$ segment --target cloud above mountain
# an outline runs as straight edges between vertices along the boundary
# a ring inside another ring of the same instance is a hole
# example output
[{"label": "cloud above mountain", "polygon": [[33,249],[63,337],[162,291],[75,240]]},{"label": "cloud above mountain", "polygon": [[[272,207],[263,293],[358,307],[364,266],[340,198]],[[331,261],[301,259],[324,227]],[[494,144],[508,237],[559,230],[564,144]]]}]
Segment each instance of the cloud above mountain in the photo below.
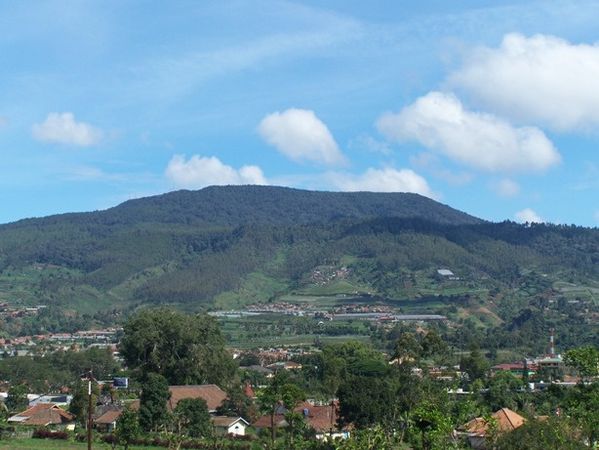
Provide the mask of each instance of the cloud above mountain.
[{"label": "cloud above mountain", "polygon": [[376,125],[379,131],[390,140],[400,142],[416,142],[429,149],[443,154],[453,160],[467,166],[490,172],[520,172],[543,171],[559,163],[562,158],[552,143],[542,131],[535,127],[515,127],[505,120],[491,114],[467,110],[454,94],[434,91],[420,98],[397,113],[386,113],[379,118]]},{"label": "cloud above mountain", "polygon": [[49,114],[43,122],[32,125],[32,133],[34,138],[39,141],[47,143],[53,143],[84,147],[88,147],[98,144],[103,138],[104,133],[100,129],[85,122],[77,122],[73,113],[69,112],[61,113],[54,112]]},{"label": "cloud above mountain", "polygon": [[247,184],[266,185],[268,183],[260,167],[253,165],[245,165],[238,169],[232,167],[223,163],[216,157],[205,157],[198,155],[194,155],[188,159],[183,155],[174,155],[169,162],[165,171],[166,177],[176,186],[182,188],[197,189],[211,185],[240,185]]},{"label": "cloud above mountain", "polygon": [[548,35],[536,35],[529,37],[516,33],[511,33],[504,36],[500,46],[496,48],[484,47],[476,48],[466,56],[461,67],[451,74],[448,79],[449,86],[459,89],[479,105],[505,117],[524,123],[532,123],[563,131],[599,127],[599,43],[589,44],[573,44],[564,39]]},{"label": "cloud above mountain", "polygon": [[383,192],[406,192],[417,193],[432,198],[437,198],[437,196],[430,187],[426,179],[419,175],[411,169],[403,169],[385,168],[381,169],[369,168],[362,174],[353,174],[337,172],[328,173],[326,176],[331,186],[342,191],[360,191]]},{"label": "cloud above mountain", "polygon": [[308,162],[332,166],[344,166],[347,162],[328,128],[311,110],[290,108],[282,112],[275,112],[264,117],[258,127],[258,132],[265,141],[291,160],[298,162]]}]

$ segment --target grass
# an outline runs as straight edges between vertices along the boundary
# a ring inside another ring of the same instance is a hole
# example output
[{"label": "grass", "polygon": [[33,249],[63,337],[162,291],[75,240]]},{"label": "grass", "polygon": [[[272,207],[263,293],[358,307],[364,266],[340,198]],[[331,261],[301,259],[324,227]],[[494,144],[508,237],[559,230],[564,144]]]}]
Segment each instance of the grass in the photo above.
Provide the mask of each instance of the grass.
[{"label": "grass", "polygon": [[[59,440],[24,438],[12,439],[0,440],[0,450],[57,450],[80,450],[87,449],[87,442],[79,442]],[[93,442],[93,448],[97,450],[108,450],[112,449],[111,445],[109,444],[98,442]],[[160,449],[164,450],[164,447],[146,446],[129,446],[129,449],[134,450],[149,450]]]}]

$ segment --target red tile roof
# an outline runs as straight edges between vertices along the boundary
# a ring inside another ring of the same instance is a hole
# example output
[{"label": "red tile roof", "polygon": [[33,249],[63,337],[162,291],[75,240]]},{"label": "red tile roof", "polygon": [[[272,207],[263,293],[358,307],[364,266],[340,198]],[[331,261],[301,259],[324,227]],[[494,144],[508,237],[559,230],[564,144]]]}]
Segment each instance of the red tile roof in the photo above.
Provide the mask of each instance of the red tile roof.
[{"label": "red tile roof", "polygon": [[12,422],[17,422],[26,425],[46,426],[53,424],[62,424],[70,422],[74,420],[74,416],[53,403],[39,403],[34,406],[16,415],[9,418],[8,420]]},{"label": "red tile roof", "polygon": [[107,425],[111,424],[117,421],[123,411],[122,409],[111,409],[106,411],[94,420],[94,423],[98,424]]},{"label": "red tile roof", "polygon": [[191,385],[169,386],[171,397],[168,402],[168,407],[170,411],[174,410],[180,400],[189,398],[193,399],[197,398],[201,398],[205,400],[209,411],[215,411],[224,401],[227,397],[226,393],[216,385],[212,384],[208,384],[206,385]]},{"label": "red tile roof", "polygon": [[[524,424],[526,419],[508,408],[503,408],[490,415],[497,421],[497,430],[500,432],[510,432]],[[488,427],[487,421],[481,417],[473,419],[467,423],[462,427],[466,432],[483,436],[486,434]]]},{"label": "red tile roof", "polygon": [[[321,406],[315,406],[308,402],[303,402],[294,409],[294,411],[303,415],[308,425],[318,432],[328,432],[330,429],[337,430],[338,409],[338,405],[333,406],[329,405]],[[271,428],[271,418],[268,414],[259,418],[253,425],[256,428]],[[275,426],[279,427],[287,425],[283,414],[276,414],[274,417]]]}]

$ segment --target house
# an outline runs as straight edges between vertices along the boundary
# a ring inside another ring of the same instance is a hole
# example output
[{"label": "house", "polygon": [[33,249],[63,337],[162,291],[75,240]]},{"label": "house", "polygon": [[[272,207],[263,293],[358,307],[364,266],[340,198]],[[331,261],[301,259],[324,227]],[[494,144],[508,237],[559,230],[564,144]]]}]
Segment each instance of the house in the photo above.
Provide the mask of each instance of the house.
[{"label": "house", "polygon": [[[466,435],[472,448],[477,449],[485,449],[486,438],[490,428],[490,424],[483,417],[478,417],[473,419],[458,429],[458,434]],[[525,423],[526,419],[508,408],[502,408],[491,415],[496,424],[496,432],[500,434],[513,431],[521,426]]]},{"label": "house", "polygon": [[94,420],[94,424],[98,430],[104,432],[109,433],[113,432],[116,428],[117,421],[123,411],[123,408],[118,406],[110,405],[110,406],[101,411]]},{"label": "house", "polygon": [[211,414],[215,413],[218,407],[221,406],[227,397],[227,393],[214,384],[207,384],[205,385],[181,385],[169,386],[170,398],[167,404],[169,411],[173,411],[176,407],[179,401],[189,398],[193,399],[200,398],[206,401],[208,410]]},{"label": "house", "polygon": [[[349,427],[344,427],[339,430],[337,426],[338,412],[338,403],[320,406],[307,402],[303,402],[294,409],[295,412],[302,414],[307,425],[315,431],[317,439],[340,438],[345,438],[349,437]],[[274,418],[274,425],[278,428],[287,426],[288,424],[285,418],[286,409],[281,405],[276,411]],[[271,429],[271,416],[268,414],[259,418],[253,425],[257,429]]]},{"label": "house", "polygon": [[20,413],[8,418],[8,422],[21,425],[40,426],[46,427],[49,426],[57,428],[73,430],[75,425],[74,415],[64,410],[59,406],[52,403],[39,403]]},{"label": "house", "polygon": [[250,425],[246,420],[241,417],[235,417],[215,416],[211,418],[211,419],[216,435],[221,436],[233,435],[234,436],[245,436],[246,427]]}]

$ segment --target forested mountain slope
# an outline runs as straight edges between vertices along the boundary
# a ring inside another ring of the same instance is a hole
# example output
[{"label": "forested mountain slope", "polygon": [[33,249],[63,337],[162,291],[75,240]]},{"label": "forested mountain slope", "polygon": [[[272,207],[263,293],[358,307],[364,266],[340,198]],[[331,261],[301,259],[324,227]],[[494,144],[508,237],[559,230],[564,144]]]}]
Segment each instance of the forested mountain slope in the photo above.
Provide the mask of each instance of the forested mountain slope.
[{"label": "forested mountain slope", "polygon": [[498,288],[516,286],[524,274],[531,271],[545,272],[570,281],[599,279],[599,230],[579,227],[544,225],[523,226],[511,222],[488,223],[419,195],[407,194],[311,192],[277,187],[239,186],[235,187],[212,187],[197,191],[181,191],[130,201],[104,211],[60,215],[26,220],[0,226],[0,300],[59,305],[83,311],[95,311],[112,307],[129,308],[141,304],[177,303],[192,309],[207,307],[223,294],[236,292],[237,299],[250,289],[253,295],[247,301],[272,299],[310,285],[312,272],[319,267],[348,267],[347,282],[351,291],[360,287],[365,291],[389,298],[409,298],[414,292],[415,274],[434,275],[437,268],[448,267],[476,288],[481,280]]}]

